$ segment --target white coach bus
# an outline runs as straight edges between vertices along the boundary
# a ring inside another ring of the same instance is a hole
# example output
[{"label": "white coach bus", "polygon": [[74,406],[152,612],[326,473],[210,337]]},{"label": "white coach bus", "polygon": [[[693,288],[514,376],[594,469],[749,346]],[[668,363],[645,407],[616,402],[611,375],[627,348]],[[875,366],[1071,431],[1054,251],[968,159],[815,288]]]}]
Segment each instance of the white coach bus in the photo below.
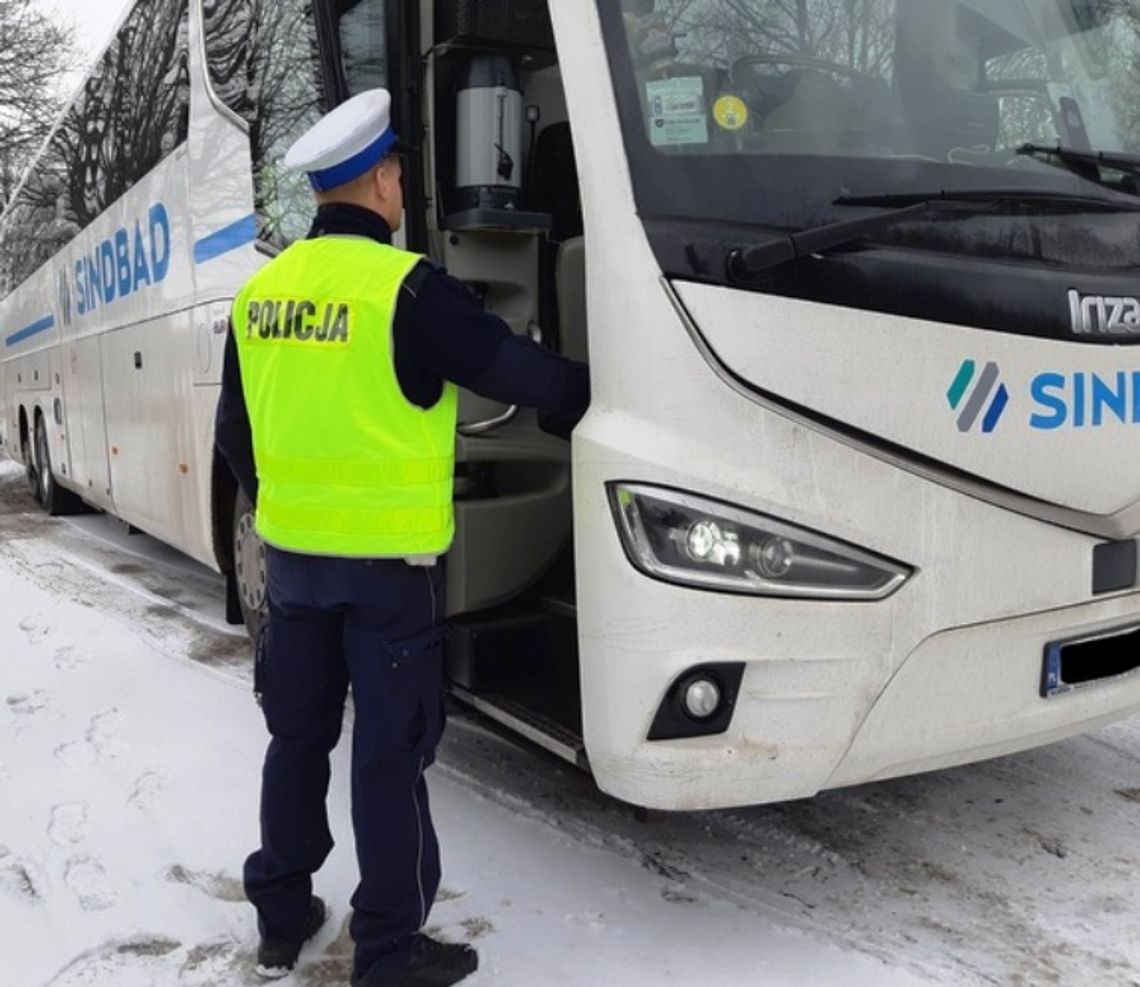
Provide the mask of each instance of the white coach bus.
[{"label": "white coach bus", "polygon": [[212,428],[230,300],[256,266],[307,231],[313,205],[304,181],[280,167],[285,148],[329,106],[376,84],[396,93],[396,125],[409,143],[404,243],[441,261],[516,329],[591,364],[594,403],[569,444],[540,430],[532,415],[464,395],[457,481],[459,533],[449,560],[449,668],[458,696],[591,771],[603,790],[642,806],[689,809],[768,801],[1018,751],[1140,710],[1140,280],[1140,12],[1131,0],[331,0],[137,0],[3,215],[0,260],[0,439],[50,513],[86,503],[115,514],[227,574],[233,619],[255,621],[264,602],[262,557],[234,479],[213,451]]}]

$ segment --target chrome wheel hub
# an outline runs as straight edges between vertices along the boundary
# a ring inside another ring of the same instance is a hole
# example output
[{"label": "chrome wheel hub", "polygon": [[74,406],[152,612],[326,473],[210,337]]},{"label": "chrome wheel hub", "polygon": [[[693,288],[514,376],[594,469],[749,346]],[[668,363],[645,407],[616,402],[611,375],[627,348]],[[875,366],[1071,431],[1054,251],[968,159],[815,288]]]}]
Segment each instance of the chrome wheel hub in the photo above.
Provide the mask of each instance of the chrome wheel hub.
[{"label": "chrome wheel hub", "polygon": [[252,513],[246,512],[239,518],[235,527],[234,547],[235,573],[238,589],[243,603],[247,610],[255,612],[260,611],[266,604],[266,559],[265,546],[254,530],[253,517]]}]

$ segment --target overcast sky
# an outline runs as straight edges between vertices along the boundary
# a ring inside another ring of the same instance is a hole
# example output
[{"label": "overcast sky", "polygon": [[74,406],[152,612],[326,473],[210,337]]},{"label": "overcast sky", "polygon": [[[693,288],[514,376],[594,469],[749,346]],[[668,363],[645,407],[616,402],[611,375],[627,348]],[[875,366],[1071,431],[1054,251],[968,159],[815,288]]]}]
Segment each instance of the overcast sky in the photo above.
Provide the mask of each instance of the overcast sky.
[{"label": "overcast sky", "polygon": [[73,80],[66,86],[69,90],[75,87],[95,55],[104,47],[129,0],[37,0],[40,7],[64,23],[74,25],[78,44],[82,52],[83,65],[76,66]]}]

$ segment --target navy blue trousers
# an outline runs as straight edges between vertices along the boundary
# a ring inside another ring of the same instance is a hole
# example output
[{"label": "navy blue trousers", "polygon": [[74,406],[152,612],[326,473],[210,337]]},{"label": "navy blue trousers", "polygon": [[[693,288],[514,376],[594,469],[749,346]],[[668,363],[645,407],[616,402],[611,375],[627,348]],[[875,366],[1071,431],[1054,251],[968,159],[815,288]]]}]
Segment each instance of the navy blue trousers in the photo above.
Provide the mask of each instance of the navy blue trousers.
[{"label": "navy blue trousers", "polygon": [[330,776],[329,755],[340,738],[346,694],[351,684],[355,710],[352,758],[352,815],[360,880],[351,901],[356,971],[362,975],[375,963],[397,956],[426,921],[440,880],[439,848],[430,815],[424,770],[431,763],[444,726],[442,632],[443,566],[413,567],[400,560],[352,560],[305,556],[269,549],[267,560],[270,619],[259,648],[259,685],[265,718],[271,737],[263,769],[260,817],[262,846],[245,861],[244,878],[247,896],[257,909],[263,937],[295,940],[303,927],[312,890],[312,877],[334,847],[325,806]]}]

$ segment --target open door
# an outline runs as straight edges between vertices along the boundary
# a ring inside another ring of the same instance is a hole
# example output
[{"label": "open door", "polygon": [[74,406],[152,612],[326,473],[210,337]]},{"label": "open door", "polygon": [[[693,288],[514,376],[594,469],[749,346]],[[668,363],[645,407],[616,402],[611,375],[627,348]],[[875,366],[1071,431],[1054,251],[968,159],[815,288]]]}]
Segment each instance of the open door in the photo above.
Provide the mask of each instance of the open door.
[{"label": "open door", "polygon": [[[527,334],[560,353],[585,359],[585,293],[583,231],[566,105],[545,0],[527,0],[483,10],[473,5],[436,3],[436,17],[421,36],[424,77],[408,87],[423,87],[423,187],[435,193],[423,199],[427,250],[518,334]],[[464,392],[461,397],[456,486],[457,537],[448,558],[449,667],[454,691],[479,709],[569,760],[582,761],[572,526],[570,443],[540,430],[534,411],[509,408]]]}]

